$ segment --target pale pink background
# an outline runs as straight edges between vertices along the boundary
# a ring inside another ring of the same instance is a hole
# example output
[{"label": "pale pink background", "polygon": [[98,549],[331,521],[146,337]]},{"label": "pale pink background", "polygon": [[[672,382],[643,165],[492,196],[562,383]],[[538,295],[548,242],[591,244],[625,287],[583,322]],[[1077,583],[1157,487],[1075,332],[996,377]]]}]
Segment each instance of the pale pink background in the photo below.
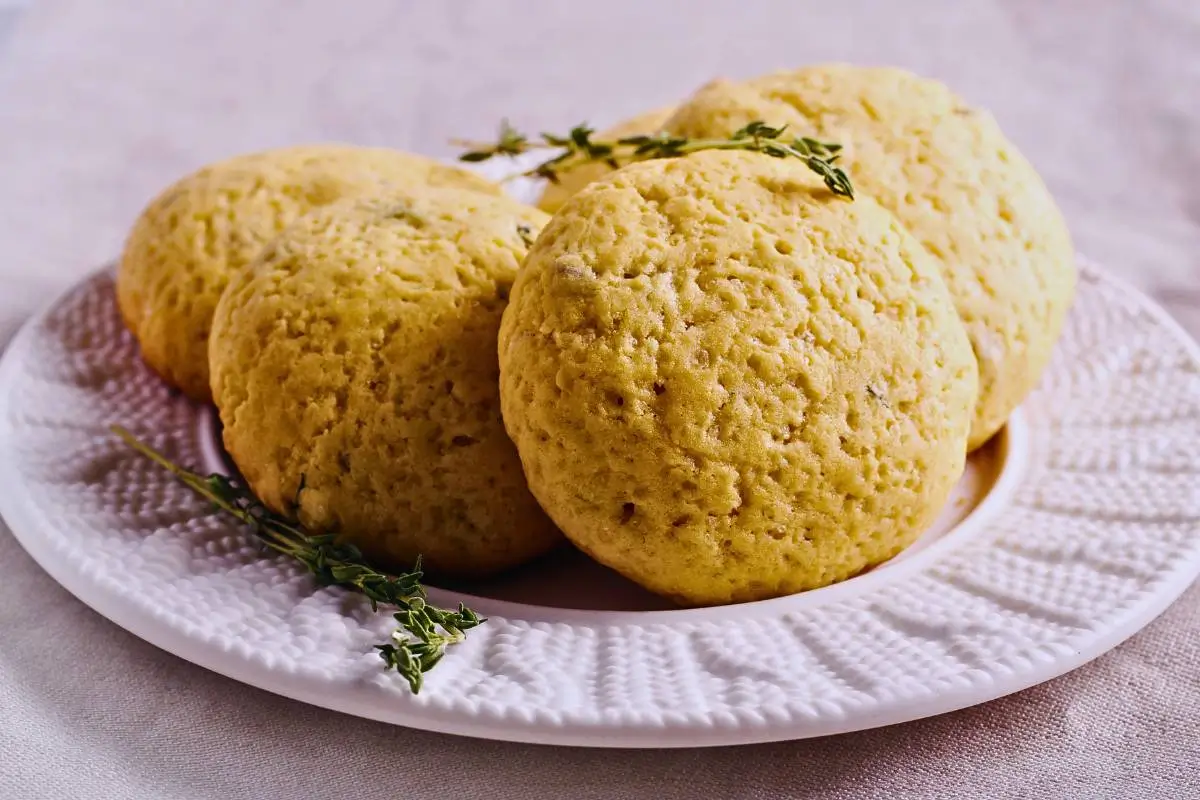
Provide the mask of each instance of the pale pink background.
[{"label": "pale pink background", "polygon": [[[0,340],[63,287],[115,256],[127,226],[149,196],[172,178],[218,156],[287,142],[342,139],[447,155],[450,135],[487,136],[505,114],[525,128],[561,128],[586,118],[601,124],[672,100],[713,75],[741,76],[805,62],[832,59],[899,64],[948,81],[976,103],[988,106],[1043,173],[1067,215],[1079,249],[1155,294],[1194,333],[1200,333],[1200,4],[1193,2],[865,2],[514,2],[230,2],[37,1],[13,29],[3,0],[0,21]],[[714,751],[598,752],[483,743],[392,728],[310,708],[230,682],[155,650],[92,613],[61,590],[0,529],[0,798],[492,797],[713,797],[1181,798],[1200,795],[1200,590],[1194,588],[1147,631],[1082,670],[1005,700],[937,719],[832,739]]]}]

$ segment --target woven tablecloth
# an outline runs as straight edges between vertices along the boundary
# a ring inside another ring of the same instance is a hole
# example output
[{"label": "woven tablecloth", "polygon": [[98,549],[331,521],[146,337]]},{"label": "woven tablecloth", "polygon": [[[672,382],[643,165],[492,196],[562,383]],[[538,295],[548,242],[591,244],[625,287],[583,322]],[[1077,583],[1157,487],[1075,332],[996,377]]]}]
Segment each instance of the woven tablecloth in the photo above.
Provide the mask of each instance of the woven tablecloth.
[{"label": "woven tablecloth", "polygon": [[[715,75],[737,77],[824,59],[900,65],[948,81],[975,103],[987,106],[1047,178],[1083,251],[1156,295],[1194,334],[1200,330],[1200,3],[1193,2],[803,2],[353,2],[38,2],[18,13],[15,0],[0,0],[0,342],[28,315],[82,275],[115,258],[128,225],[149,197],[173,178],[219,156],[286,143],[339,139],[449,155],[448,136],[488,137],[504,115],[525,129],[561,129],[586,118],[602,124],[673,100]],[[612,752],[490,743],[385,726],[302,705],[219,677],[145,644],[89,610],[44,575],[0,525],[0,798],[547,798],[1126,798],[1200,797],[1200,588],[1195,587],[1141,634],[1081,670],[1011,697],[942,717],[827,739],[713,750]]]}]

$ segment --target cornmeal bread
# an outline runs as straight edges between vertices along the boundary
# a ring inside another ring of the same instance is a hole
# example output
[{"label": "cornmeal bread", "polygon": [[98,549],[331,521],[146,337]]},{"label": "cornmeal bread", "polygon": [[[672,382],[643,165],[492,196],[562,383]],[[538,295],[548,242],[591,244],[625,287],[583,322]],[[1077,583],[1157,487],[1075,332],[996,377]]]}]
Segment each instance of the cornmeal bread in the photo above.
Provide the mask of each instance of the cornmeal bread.
[{"label": "cornmeal bread", "polygon": [[275,235],[303,213],[345,197],[396,189],[412,191],[428,186],[456,186],[494,195],[501,191],[494,185],[464,170],[442,165],[429,159],[392,150],[341,145],[317,145],[286,148],[239,156],[204,168],[178,181],[153,200],[137,220],[123,250],[117,277],[118,298],[122,316],[140,344],[144,360],[167,381],[198,402],[210,399],[207,346],[213,311],[230,277],[242,270]]},{"label": "cornmeal bread", "polygon": [[297,517],[310,530],[335,533],[361,548],[373,562],[405,570],[421,554],[430,573],[469,576],[484,575],[521,563],[562,540],[527,489],[517,454],[502,425],[498,394],[497,332],[510,287],[526,250],[522,235],[536,234],[547,216],[507,198],[464,190],[426,189],[416,195],[345,200],[314,210],[291,225],[246,269],[234,273],[215,313],[210,350],[213,397],[221,415],[225,447],[255,494],[270,508]]},{"label": "cornmeal bread", "polygon": [[[858,194],[871,197],[893,213],[935,259],[955,301],[979,365],[980,389],[969,442],[973,450],[994,435],[1036,384],[1047,363],[1073,297],[1076,277],[1072,244],[1062,216],[1037,172],[1005,137],[991,115],[967,105],[944,85],[895,68],[873,68],[834,64],[782,71],[745,82],[713,81],[687,100],[660,126],[672,134],[697,138],[726,136],[754,120],[788,127],[793,132],[844,145],[842,160]],[[580,179],[592,180],[604,173],[604,166],[578,171]],[[560,189],[578,189],[580,181],[566,173]]]},{"label": "cornmeal bread", "polygon": [[717,604],[773,597],[838,582],[897,554],[933,521],[962,471],[978,379],[969,342],[933,261],[889,213],[866,197],[852,202],[833,196],[803,164],[742,152],[703,151],[683,158],[644,162],[611,173],[573,196],[555,215],[531,250],[514,287],[499,335],[501,399],[505,425],[519,452],[530,488],[542,506],[578,547],[637,582],[684,604]]}]

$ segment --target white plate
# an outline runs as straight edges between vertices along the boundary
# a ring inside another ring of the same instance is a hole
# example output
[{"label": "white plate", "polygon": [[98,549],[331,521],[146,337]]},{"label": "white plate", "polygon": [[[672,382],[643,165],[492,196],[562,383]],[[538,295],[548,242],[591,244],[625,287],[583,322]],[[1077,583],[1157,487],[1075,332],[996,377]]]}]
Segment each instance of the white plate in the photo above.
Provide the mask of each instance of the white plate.
[{"label": "white plate", "polygon": [[107,433],[118,422],[184,463],[219,466],[210,414],[166,389],[143,365],[117,314],[110,273],[95,274],[25,326],[0,363],[0,509],[20,542],[55,579],[102,615],[164,649],[235,679],[316,705],[412,727],[507,740],[598,746],[699,746],[798,738],[862,729],[937,714],[998,697],[1059,675],[1106,651],[1148,623],[1191,583],[1200,566],[1200,353],[1184,332],[1135,291],[1084,263],[1078,298],[1047,380],[990,450],[977,459],[940,524],[900,558],[843,584],[797,596],[717,609],[673,610],[584,558],[561,554],[475,591],[484,597],[432,590],[437,602],[466,601],[491,618],[440,664],[416,698],[373,652],[392,622],[342,590],[317,588],[298,567],[259,550],[252,539]]}]

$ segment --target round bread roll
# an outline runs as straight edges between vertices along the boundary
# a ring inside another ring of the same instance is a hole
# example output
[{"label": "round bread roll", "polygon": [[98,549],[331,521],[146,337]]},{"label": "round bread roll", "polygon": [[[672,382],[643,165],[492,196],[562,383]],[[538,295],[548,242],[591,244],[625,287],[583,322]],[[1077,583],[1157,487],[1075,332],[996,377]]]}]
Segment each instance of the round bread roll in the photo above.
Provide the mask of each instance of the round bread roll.
[{"label": "round bread roll", "polygon": [[[604,176],[610,169],[607,165],[600,163],[589,163],[563,173],[558,183],[549,183],[544,190],[538,202],[538,207],[549,213],[554,213],[572,195],[589,183]],[[631,136],[656,133],[662,130],[665,123],[675,111],[675,107],[665,107],[646,112],[622,122],[598,134],[596,138],[608,140]]]},{"label": "round bread roll", "polygon": [[898,69],[827,65],[776,73],[743,83],[714,81],[685,102],[665,125],[670,132],[689,137],[725,136],[755,119],[845,146],[842,162],[857,192],[872,197],[893,213],[935,259],[955,301],[979,365],[980,387],[969,444],[973,450],[994,435],[1037,383],[1048,361],[1073,297],[1076,278],[1073,248],[1064,220],[1039,175],[1006,138],[990,114],[969,107],[945,86]]},{"label": "round bread roll", "polygon": [[556,213],[531,250],[513,289],[499,337],[501,401],[505,425],[517,446],[530,488],[545,510],[578,547],[642,585],[685,604],[719,604],[773,597],[842,581],[897,554],[934,520],[963,469],[978,376],[969,343],[934,264],[891,215],[867,198],[850,201],[833,196],[803,164],[751,153],[704,151],[683,158],[644,162],[612,173],[574,196]]},{"label": "round bread roll", "polygon": [[338,533],[377,563],[405,570],[421,555],[428,572],[441,575],[476,576],[497,572],[534,557],[563,540],[527,490],[515,448],[505,434],[499,410],[496,336],[508,293],[526,249],[523,238],[539,231],[547,216],[507,198],[462,190],[427,189],[410,196],[349,199],[310,212],[284,231],[249,268],[235,273],[215,312],[210,351],[213,396],[222,420],[225,446],[252,490],[270,508],[296,517],[313,530]]},{"label": "round bread roll", "polygon": [[137,220],[124,248],[117,275],[118,300],[122,316],[140,344],[144,360],[169,383],[199,402],[210,399],[207,347],[213,311],[231,275],[241,271],[271,238],[303,213],[348,196],[394,189],[411,190],[427,186],[455,186],[495,195],[501,192],[495,185],[468,172],[418,156],[392,150],[341,145],[313,145],[279,149],[239,156],[204,168],[178,181],[153,200]]}]

